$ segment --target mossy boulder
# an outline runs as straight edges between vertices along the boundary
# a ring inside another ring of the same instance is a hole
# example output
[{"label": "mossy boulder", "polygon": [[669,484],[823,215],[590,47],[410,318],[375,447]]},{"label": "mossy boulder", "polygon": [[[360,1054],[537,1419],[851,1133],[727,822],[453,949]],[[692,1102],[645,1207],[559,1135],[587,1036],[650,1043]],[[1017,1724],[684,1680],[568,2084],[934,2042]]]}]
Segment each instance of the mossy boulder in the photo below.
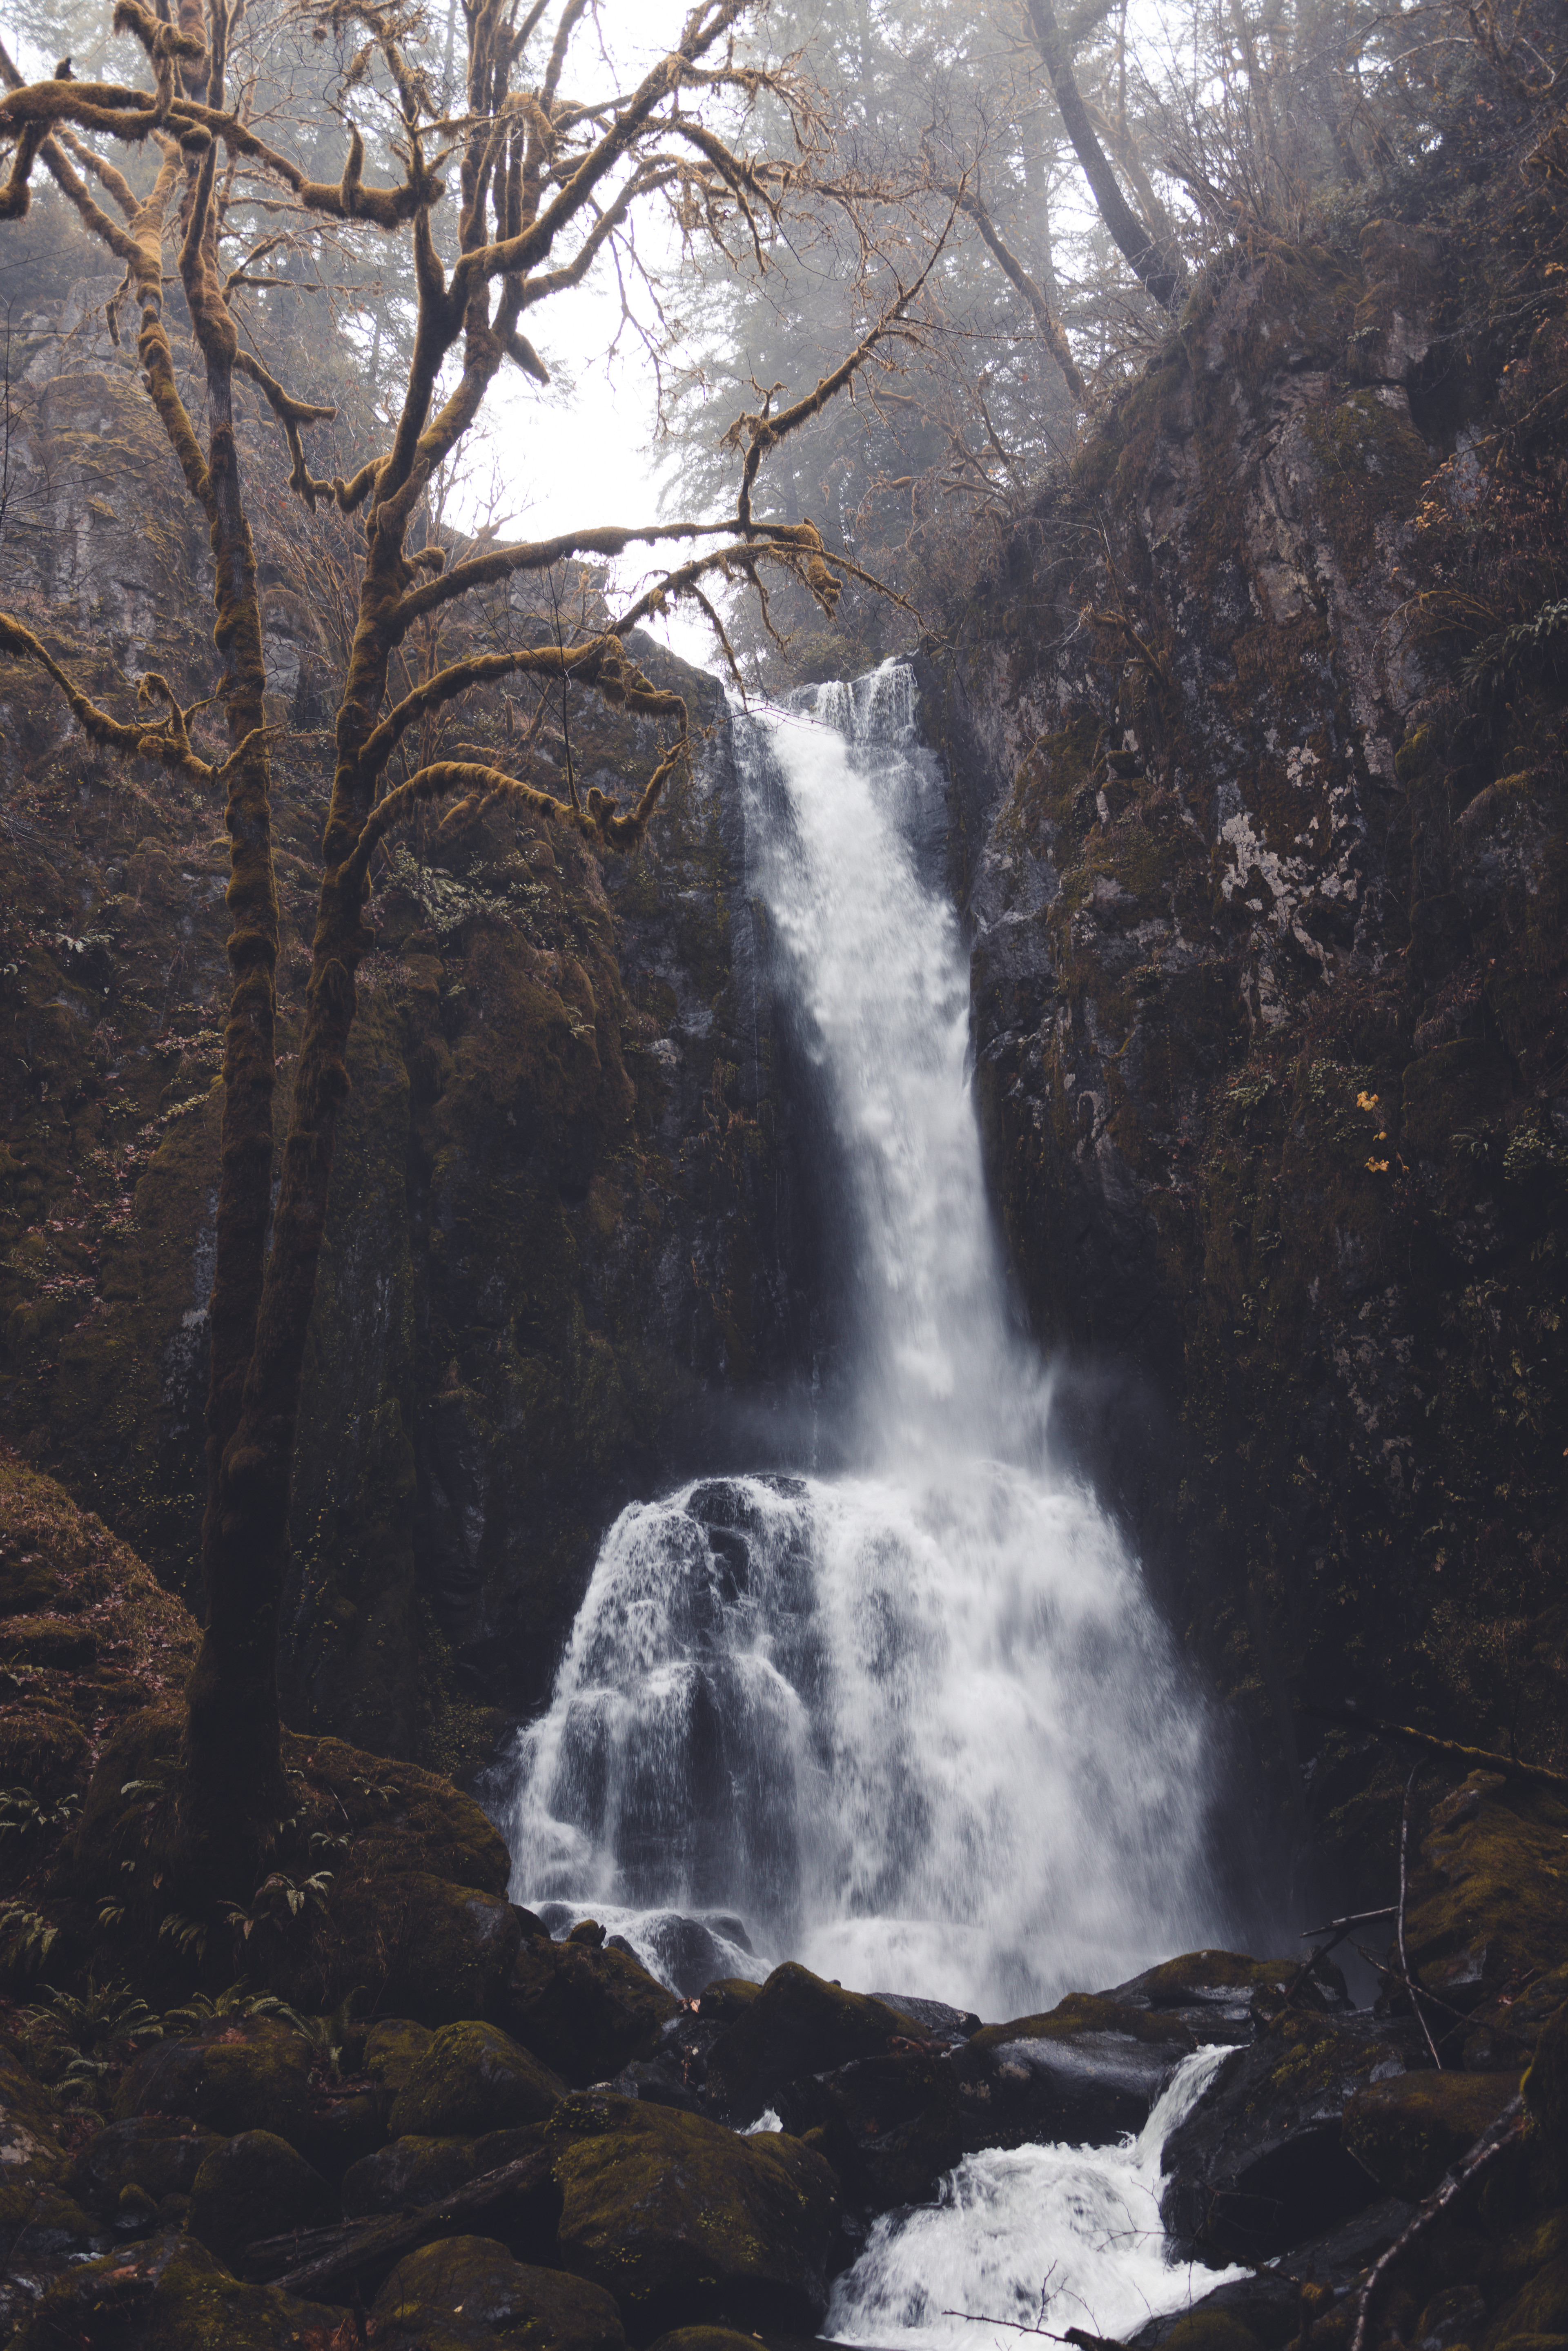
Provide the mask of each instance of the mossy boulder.
[{"label": "mossy boulder", "polygon": [[1568,1942],[1568,1875],[1562,1874],[1568,1805],[1550,1792],[1482,1771],[1472,1774],[1435,1808],[1418,1868],[1413,1875],[1406,1917],[1406,1949],[1420,1980],[1455,2010],[1483,2012],[1500,1996],[1510,2000],[1521,1987],[1559,1967]]},{"label": "mossy boulder", "polygon": [[207,2156],[196,2176],[190,2203],[187,2231],[232,2266],[246,2244],[291,2231],[328,2225],[338,2218],[338,2200],[325,2179],[285,2139],[259,2128],[225,2138]]},{"label": "mossy boulder", "polygon": [[1568,2336],[1568,2257],[1561,2256],[1546,2263],[1496,2312],[1477,2351],[1501,2351],[1501,2347],[1522,2337]]},{"label": "mossy boulder", "polygon": [[1197,2044],[1181,2018],[1094,1995],[1071,1994],[1051,2011],[983,2028],[955,2053],[947,2067],[956,2085],[962,2142],[968,2148],[1053,2140],[1103,2144],[1142,2126],[1176,2066]]},{"label": "mossy boulder", "polygon": [[1382,2192],[1368,2170],[1349,2152],[1341,2135],[1341,2116],[1356,2091],[1405,2069],[1409,2025],[1385,2034],[1346,2029],[1312,2012],[1284,2011],[1262,2040],[1228,2057],[1193,2111],[1166,2141],[1161,2215],[1166,2228],[1182,2248],[1208,2258],[1258,2260],[1321,2235],[1374,2202]]},{"label": "mossy boulder", "polygon": [[329,2342],[342,2318],[340,2311],[295,2299],[276,2287],[240,2283],[208,2250],[186,2236],[165,2234],[72,2268],[52,2283],[16,2337],[15,2351],[296,2351],[309,2341]]},{"label": "mossy boulder", "polygon": [[820,2153],[782,2133],[745,2138],[703,2117],[599,2095],[568,2102],[545,2128],[563,2142],[552,2169],[563,2199],[557,2237],[562,2264],[616,2295],[631,2338],[643,2343],[673,2326],[715,2322],[808,2334],[813,2332],[827,2304],[827,2261],[839,2202],[834,2174]]},{"label": "mossy boulder", "polygon": [[518,2262],[505,2245],[490,2238],[453,2237],[418,2250],[397,2264],[376,2297],[372,2314],[380,2342],[413,2351],[446,2351],[446,2346],[486,2346],[497,2338],[524,2351],[624,2351],[626,2337],[615,2301],[610,2294],[580,2278]]},{"label": "mossy boulder", "polygon": [[580,2086],[611,2079],[632,2062],[653,2055],[662,2026],[679,2011],[680,2001],[628,1954],[609,1949],[530,1939],[521,1944],[494,2013],[514,2038],[568,2082]]},{"label": "mossy boulder", "polygon": [[716,2109],[741,2124],[775,2106],[795,2081],[886,2053],[892,2040],[909,2038],[908,2021],[880,2001],[822,1980],[795,1962],[787,1962],[770,1973],[758,1996],[744,2006],[708,2053],[707,2093]]},{"label": "mossy boulder", "polygon": [[395,2136],[474,2136],[543,2120],[568,2094],[568,2085],[495,2025],[470,2021],[450,2024],[436,2032],[399,2090],[391,2111],[391,2127]]},{"label": "mossy boulder", "polygon": [[155,2114],[192,2118],[225,2137],[253,2131],[271,2133],[295,2146],[308,2134],[312,2112],[309,2044],[296,2032],[268,2018],[216,2019],[188,2038],[154,2044],[138,2054],[124,2072],[115,2100],[116,2120]]},{"label": "mossy boulder", "polygon": [[1288,1989],[1295,2003],[1330,2011],[1350,2004],[1342,1973],[1332,1962],[1322,1962],[1312,1977],[1299,1980],[1300,1959],[1261,1960],[1224,1949],[1206,1949],[1163,1962],[1117,1988],[1108,1996],[1126,2007],[1178,2014],[1200,2040],[1244,2039],[1278,2010]]},{"label": "mossy boulder", "polygon": [[170,2195],[190,2196],[204,2161],[225,2142],[220,2137],[184,2116],[149,2115],[110,2124],[97,2133],[73,2164],[68,2182],[72,2194],[96,2212],[112,2217],[127,2187],[134,2186],[144,2191],[155,2207]]},{"label": "mossy boulder", "polygon": [[1422,2072],[1369,2084],[1356,2091],[1345,2107],[1341,2126],[1345,2147],[1385,2192],[1413,2200],[1423,2199],[1503,2112],[1517,2088],[1511,2077],[1502,2074]]},{"label": "mossy boulder", "polygon": [[363,2047],[362,2070],[386,2099],[388,2110],[434,2038],[432,2027],[408,2018],[387,2018],[377,2021],[367,2032]]},{"label": "mossy boulder", "polygon": [[78,1721],[57,1707],[23,1704],[0,1710],[0,1784],[26,1787],[38,1798],[51,1798],[85,1783],[91,1750],[88,1736]]},{"label": "mossy boulder", "polygon": [[334,2006],[356,1985],[366,1988],[372,2000],[432,2026],[494,2013],[505,1995],[521,1938],[516,1917],[506,1899],[483,1888],[413,1869],[381,1876],[368,1866],[332,1888],[325,1913],[306,1948],[273,1966],[272,1980],[285,1994],[319,2009]]},{"label": "mossy boulder", "polygon": [[344,2213],[352,2218],[416,2208],[437,2201],[478,2175],[480,2168],[473,2137],[402,2136],[350,2166],[342,2181],[341,2199]]},{"label": "mossy boulder", "polygon": [[659,2337],[649,2351],[753,2351],[758,2338],[754,2335],[739,2334],[735,2330],[718,2326],[694,2326],[673,2330]]}]

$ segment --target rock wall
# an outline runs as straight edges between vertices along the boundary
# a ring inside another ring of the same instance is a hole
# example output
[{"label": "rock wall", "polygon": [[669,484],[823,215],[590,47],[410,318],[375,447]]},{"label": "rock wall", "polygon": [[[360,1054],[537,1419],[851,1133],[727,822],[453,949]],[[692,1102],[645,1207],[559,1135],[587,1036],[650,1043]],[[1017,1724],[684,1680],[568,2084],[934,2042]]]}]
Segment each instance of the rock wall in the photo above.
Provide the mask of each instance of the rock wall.
[{"label": "rock wall", "polygon": [[1438,191],[1437,223],[1373,221],[1339,243],[1239,251],[1201,281],[1175,331],[1013,532],[925,672],[928,723],[955,770],[954,883],[972,925],[977,1078],[990,1169],[1019,1286],[1039,1336],[1079,1364],[1069,1408],[1109,1490],[1132,1517],[1176,1625],[1245,1728],[1270,1812],[1344,1891],[1383,1900],[1406,1763],[1301,1710],[1346,1698],[1463,1736],[1556,1757],[1567,1736],[1562,1585],[1568,1066],[1563,925],[1568,813],[1561,690],[1549,665],[1519,663],[1490,697],[1463,664],[1509,662],[1501,632],[1563,590],[1561,390],[1568,377],[1560,204],[1511,176],[1503,199]]},{"label": "rock wall", "polygon": [[[685,692],[710,741],[694,778],[671,794],[646,852],[602,862],[542,822],[456,814],[394,845],[378,875],[326,1252],[311,1335],[293,1517],[297,1565],[282,1666],[290,1719],[450,1766],[486,1751],[497,1713],[541,1699],[603,1527],[628,1498],[723,1448],[720,1398],[768,1405],[809,1345],[809,1251],[791,1239],[796,1195],[765,959],[758,961],[720,689],[645,642],[638,658]],[[98,756],[36,674],[12,664],[0,674],[0,1413],[30,1459],[57,1475],[186,1596],[197,1524],[225,1005],[227,850],[219,811],[157,769]],[[129,710],[137,673],[156,666],[193,698],[211,689],[207,552],[133,369],[97,329],[102,287],[87,283],[27,321],[28,391],[16,418],[6,597],[92,693]],[[281,467],[268,429],[249,424],[277,722],[276,820],[286,937],[280,968],[280,1132],[302,1005],[332,738],[318,720],[332,645],[279,531]],[[569,711],[535,739],[536,773],[559,779],[570,746],[579,778],[625,792],[658,758],[654,729],[573,693]],[[462,727],[495,746],[511,723],[496,693],[464,706]]]}]

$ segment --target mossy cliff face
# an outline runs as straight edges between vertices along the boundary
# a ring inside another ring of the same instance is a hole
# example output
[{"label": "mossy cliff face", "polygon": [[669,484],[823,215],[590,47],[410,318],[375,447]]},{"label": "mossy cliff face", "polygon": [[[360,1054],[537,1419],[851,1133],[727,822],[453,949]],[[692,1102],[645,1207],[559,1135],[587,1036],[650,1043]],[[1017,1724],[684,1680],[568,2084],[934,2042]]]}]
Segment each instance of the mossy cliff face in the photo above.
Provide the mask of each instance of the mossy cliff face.
[{"label": "mossy cliff face", "polygon": [[1561,590],[1561,457],[1547,423],[1568,368],[1559,283],[1564,225],[1544,196],[1513,214],[1448,208],[1442,229],[1373,221],[1343,250],[1272,246],[1206,277],[1169,340],[1009,540],[926,675],[927,721],[956,770],[955,879],[971,921],[977,1086],[990,1171],[1012,1258],[1039,1335],[1090,1371],[1076,1401],[1103,1479],[1134,1519],[1179,1630],[1249,1731],[1272,1812],[1381,1900],[1398,1806],[1394,1769],[1297,1711],[1346,1695],[1466,1737],[1560,1755],[1568,1729],[1561,1655],[1568,1064],[1563,1055],[1568,808],[1559,687],[1522,668],[1488,702],[1460,682],[1464,651]]},{"label": "mossy cliff face", "polygon": [[[703,750],[634,860],[602,860],[542,821],[456,813],[396,842],[380,868],[371,912],[380,944],[365,965],[307,1375],[292,1521],[297,1567],[282,1656],[286,1709],[294,1722],[446,1765],[483,1753],[501,1705],[540,1698],[604,1525],[624,1501],[692,1453],[718,1388],[759,1393],[785,1368],[800,1305],[780,1273],[781,1165],[768,988],[758,980],[722,697],[714,683],[639,640],[638,658],[687,695]],[[0,1409],[14,1437],[186,1594],[197,1527],[220,1110],[227,853],[219,810],[150,766],[120,767],[94,753],[36,674],[0,672]],[[133,675],[157,666],[193,699],[213,684],[206,555],[134,371],[91,334],[94,287],[37,319],[36,384],[18,440],[25,485],[7,542],[16,606],[86,686],[118,710],[131,707]],[[279,1134],[303,1007],[331,740],[319,715],[331,647],[268,523],[259,536],[278,724],[275,810],[285,942],[280,969]],[[531,741],[535,779],[629,794],[657,762],[656,729],[574,692]],[[504,761],[513,716],[497,692],[463,706],[463,734]],[[253,419],[248,453],[264,486],[278,487],[277,452]],[[60,375],[54,326],[86,326]]]}]

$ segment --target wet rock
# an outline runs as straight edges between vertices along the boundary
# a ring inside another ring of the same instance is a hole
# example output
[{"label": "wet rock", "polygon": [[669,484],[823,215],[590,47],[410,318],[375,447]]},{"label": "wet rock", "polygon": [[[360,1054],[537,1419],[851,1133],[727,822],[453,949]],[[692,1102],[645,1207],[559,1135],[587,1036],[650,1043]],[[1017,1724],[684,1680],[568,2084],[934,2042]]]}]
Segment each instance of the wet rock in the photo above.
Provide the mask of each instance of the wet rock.
[{"label": "wet rock", "polygon": [[837,2210],[837,2185],[821,2155],[780,2133],[744,2138],[711,2121],[653,2105],[595,2095],[559,2109],[549,2128],[572,2134],[552,2168],[563,2199],[557,2239],[563,2265],[615,2293],[632,2341],[642,2343],[673,2326],[712,2322],[812,2333],[827,2304],[826,2263]]},{"label": "wet rock", "polygon": [[707,2052],[706,2095],[713,2109],[741,2124],[778,2104],[791,2084],[855,2061],[884,2053],[893,2039],[908,2038],[908,2020],[881,2001],[821,1980],[797,1963],[788,1961],[771,1973],[755,2001],[748,2001]]},{"label": "wet rock", "polygon": [[312,2109],[309,2044],[299,2034],[267,2018],[216,2019],[186,2038],[156,2044],[141,2052],[126,2069],[115,2100],[115,2115],[119,2121],[143,2115],[187,2116],[225,2137],[254,2129],[273,2133],[295,2145],[308,2133]]},{"label": "wet rock", "polygon": [[520,1943],[494,2013],[517,2042],[568,2082],[579,2085],[612,2078],[632,2062],[653,2055],[661,2028],[679,2009],[678,1998],[622,1953],[575,1944]]},{"label": "wet rock", "polygon": [[1050,2012],[982,2029],[948,2061],[956,2081],[963,2145],[967,2148],[1051,2141],[1103,2144],[1142,2126],[1177,2064],[1197,2044],[1182,2019],[1095,1995],[1071,1994]]},{"label": "wet rock", "polygon": [[267,2130],[250,2130],[224,2140],[203,2161],[189,2199],[188,2233],[231,2265],[246,2243],[293,2231],[325,2226],[338,2218],[338,2200],[326,2180],[286,2141]]},{"label": "wet rock", "polygon": [[1517,2092],[1513,2078],[1505,2074],[1421,2072],[1371,2084],[1354,2093],[1345,2108],[1341,2127],[1344,2145],[1386,2193],[1418,2201],[1437,2186],[1444,2175],[1500,2117]]},{"label": "wet rock", "polygon": [[451,2024],[436,2032],[402,2083],[391,2110],[391,2128],[395,2136],[471,2137],[543,2120],[568,2093],[565,2082],[495,2025],[470,2022]]},{"label": "wet rock", "polygon": [[[932,2044],[853,2062],[831,2073],[800,2079],[779,2093],[779,2115],[786,2129],[800,2137],[810,2133],[840,2178],[846,2204],[864,2216],[926,2199],[966,2149],[967,2114],[956,2071],[944,2048]],[[988,2137],[974,2143],[997,2144]]]},{"label": "wet rock", "polygon": [[453,2237],[418,2250],[398,2263],[376,2296],[372,2315],[380,2341],[402,2351],[446,2351],[446,2346],[486,2346],[497,2339],[534,2351],[624,2351],[625,2335],[614,2298],[601,2288],[559,2271],[522,2264],[497,2241],[477,2236]]},{"label": "wet rock", "polygon": [[871,1995],[896,2011],[924,2035],[955,2044],[966,2041],[981,2029],[981,2018],[971,2011],[964,2011],[938,2001],[878,1991]]},{"label": "wet rock", "polygon": [[1405,2072],[1409,2056],[1410,2026],[1382,2033],[1291,2010],[1281,2016],[1265,2038],[1228,2057],[1197,2105],[1166,2142],[1161,2213],[1166,2230],[1183,2250],[1207,2260],[1260,2259],[1322,2234],[1378,2199],[1379,2186],[1343,2145],[1340,2118],[1356,2091]]},{"label": "wet rock", "polygon": [[204,2160],[223,2143],[218,2135],[197,2126],[189,2116],[141,2116],[109,2125],[96,2134],[73,2166],[68,2184],[72,2194],[97,2213],[112,2214],[125,2189],[133,2185],[145,2191],[155,2208],[166,2195],[190,2195]]},{"label": "wet rock", "polygon": [[[644,1929],[663,1977],[685,1998],[701,1994],[710,1983],[723,1979],[733,1960],[709,1925],[702,1919],[668,1912],[651,1921]],[[738,1928],[740,1948],[748,1949],[739,1920],[728,1921]]]},{"label": "wet rock", "polygon": [[329,2342],[342,2317],[341,2311],[297,2299],[272,2286],[246,2283],[234,2277],[208,2250],[189,2237],[165,2233],[99,2259],[75,2265],[51,2283],[16,2338],[16,2351],[294,2351],[311,2340]]},{"label": "wet rock", "polygon": [[1180,2018],[1198,2043],[1249,2041],[1278,2011],[1288,1990],[1296,2004],[1332,2013],[1349,2009],[1350,2001],[1342,1973],[1331,1960],[1322,1960],[1311,1977],[1300,1977],[1301,1959],[1261,1960],[1223,1950],[1205,1949],[1166,1961],[1113,1990],[1107,1997],[1132,2008],[1145,2008]]}]

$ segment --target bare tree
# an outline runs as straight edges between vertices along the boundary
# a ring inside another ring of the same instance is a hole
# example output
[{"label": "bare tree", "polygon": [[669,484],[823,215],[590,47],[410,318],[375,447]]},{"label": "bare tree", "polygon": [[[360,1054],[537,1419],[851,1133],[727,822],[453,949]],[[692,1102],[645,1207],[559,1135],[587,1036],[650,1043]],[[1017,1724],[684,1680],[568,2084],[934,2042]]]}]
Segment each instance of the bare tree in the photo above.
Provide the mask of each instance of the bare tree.
[{"label": "bare tree", "polygon": [[[306,0],[304,21],[358,42],[342,85],[350,141],[339,183],[313,181],[229,90],[237,9],[224,0],[181,0],[172,22],[134,0],[119,0],[115,21],[144,51],[146,86],[75,80],[66,65],[0,100],[0,140],[11,149],[0,218],[22,214],[39,164],[125,271],[119,298],[136,307],[142,379],[211,538],[227,757],[200,758],[173,688],[159,675],[141,680],[141,716],[125,721],[88,698],[28,629],[0,614],[0,643],[49,675],[90,738],[125,756],[153,758],[224,793],[230,849],[230,971],[201,1566],[206,1617],[169,1817],[171,1840],[193,1886],[246,1893],[282,1800],[276,1651],[302,1365],[325,1224],[360,961],[373,942],[363,918],[374,849],[420,806],[457,794],[521,803],[612,851],[643,840],[668,779],[690,755],[685,704],[642,674],[624,645],[636,623],[682,596],[714,616],[711,584],[789,577],[831,613],[853,561],[827,552],[812,522],[764,523],[753,512],[759,469],[769,453],[848,385],[884,340],[903,335],[922,278],[891,285],[878,318],[838,366],[781,411],[771,392],[730,428],[739,477],[730,514],[480,546],[452,560],[423,530],[433,483],[478,423],[485,396],[508,360],[537,380],[547,371],[523,321],[605,259],[633,266],[637,214],[666,202],[683,224],[737,219],[754,239],[811,176],[811,106],[791,75],[736,63],[732,37],[751,0],[695,0],[675,46],[631,89],[602,98],[567,94],[575,42],[593,22],[586,0],[467,0],[464,110],[447,117],[421,62],[423,23],[398,0]],[[287,438],[292,490],[309,513],[357,517],[362,531],[302,1037],[275,1197],[273,1134],[277,905],[271,824],[272,756],[257,568],[235,426],[236,377],[259,390]],[[390,437],[345,478],[311,473],[305,436],[334,413],[289,391],[239,337],[235,303],[276,246],[280,212],[294,243],[352,230],[408,240],[417,308],[412,354]],[[387,766],[404,741],[473,686],[517,675],[571,681],[666,725],[666,746],[634,805],[620,809],[598,789],[559,799],[479,759],[434,758],[387,789]],[[456,654],[392,699],[392,663],[411,633],[475,593],[582,556],[615,558],[632,547],[688,550],[600,627],[538,645]],[[355,112],[373,90],[392,109],[402,181],[371,185]],[[779,161],[747,154],[734,129],[764,92],[793,137]],[[455,160],[457,219],[438,250],[444,168]],[[181,370],[171,336],[170,265],[183,294]]]}]

